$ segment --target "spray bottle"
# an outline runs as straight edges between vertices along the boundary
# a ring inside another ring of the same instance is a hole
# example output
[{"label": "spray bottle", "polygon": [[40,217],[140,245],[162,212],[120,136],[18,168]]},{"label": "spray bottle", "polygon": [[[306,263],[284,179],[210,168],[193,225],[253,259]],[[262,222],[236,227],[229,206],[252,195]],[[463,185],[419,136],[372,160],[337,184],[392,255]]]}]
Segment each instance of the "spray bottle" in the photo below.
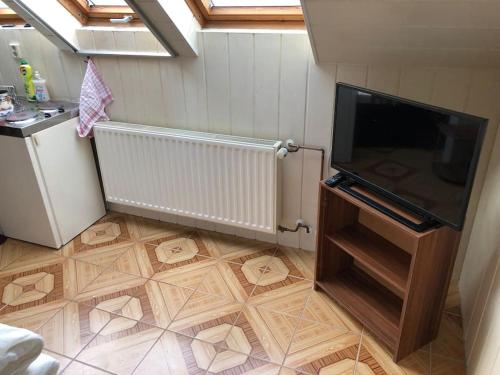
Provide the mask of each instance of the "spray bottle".
[{"label": "spray bottle", "polygon": [[28,101],[34,101],[36,100],[35,89],[32,79],[32,69],[27,60],[23,59],[21,59],[20,64],[20,71],[23,77],[24,83],[25,94]]}]

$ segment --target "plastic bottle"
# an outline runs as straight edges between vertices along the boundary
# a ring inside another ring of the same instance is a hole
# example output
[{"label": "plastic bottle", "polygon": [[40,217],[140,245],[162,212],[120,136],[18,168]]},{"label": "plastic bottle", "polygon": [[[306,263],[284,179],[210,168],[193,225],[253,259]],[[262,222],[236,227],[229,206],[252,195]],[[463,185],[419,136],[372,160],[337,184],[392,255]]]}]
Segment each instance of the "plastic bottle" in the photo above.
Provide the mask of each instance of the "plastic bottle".
[{"label": "plastic bottle", "polygon": [[46,79],[42,78],[39,72],[35,71],[34,75],[33,82],[35,88],[35,92],[36,100],[39,102],[46,102],[50,100],[50,95],[49,95],[46,83]]},{"label": "plastic bottle", "polygon": [[36,100],[35,91],[34,85],[32,79],[32,69],[27,60],[23,59],[20,62],[20,71],[23,77],[25,93],[27,100],[31,101],[35,101]]}]

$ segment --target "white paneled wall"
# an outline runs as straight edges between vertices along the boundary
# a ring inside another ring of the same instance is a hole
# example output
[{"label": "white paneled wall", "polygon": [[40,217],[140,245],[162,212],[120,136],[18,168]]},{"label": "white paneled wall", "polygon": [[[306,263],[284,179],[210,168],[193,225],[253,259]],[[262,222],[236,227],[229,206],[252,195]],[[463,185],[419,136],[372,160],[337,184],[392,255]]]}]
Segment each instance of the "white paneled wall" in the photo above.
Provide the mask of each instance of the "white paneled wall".
[{"label": "white paneled wall", "polygon": [[[116,99],[109,109],[111,120],[272,139],[294,138],[297,142],[324,147],[327,151],[327,165],[331,139],[335,81],[343,81],[487,117],[492,119],[470,207],[459,256],[462,260],[468,240],[499,116],[499,107],[496,102],[500,95],[500,70],[482,70],[436,67],[353,65],[343,64],[315,65],[306,33],[301,32],[234,32],[208,31],[200,33],[198,58],[153,59],[122,57],[96,57],[97,64]],[[60,99],[77,99],[85,65],[82,58],[60,52],[34,30],[0,30],[0,77],[3,82],[15,81],[20,91],[21,87],[16,61],[8,54],[7,42],[19,40],[28,60],[47,77],[51,94]],[[288,234],[278,236],[281,243],[309,249],[314,249],[317,203],[317,184],[320,174],[318,153],[311,151],[289,154],[284,164],[283,213],[281,224],[293,226],[297,218],[301,217],[314,227],[312,233]],[[180,219],[184,223],[254,237],[255,233]],[[97,49],[130,41],[117,38],[109,39],[98,37],[92,41]]]},{"label": "white paneled wall", "polygon": [[79,98],[80,87],[85,67],[83,60],[72,53],[62,52],[41,34],[33,29],[17,29],[0,30],[0,74],[3,83],[11,84],[15,84],[18,93],[23,94],[23,85],[19,71],[19,62],[11,57],[10,51],[8,46],[9,42],[19,42],[21,46],[23,57],[26,57],[35,70],[39,70],[43,77],[47,79],[48,88],[53,97],[62,99]]}]

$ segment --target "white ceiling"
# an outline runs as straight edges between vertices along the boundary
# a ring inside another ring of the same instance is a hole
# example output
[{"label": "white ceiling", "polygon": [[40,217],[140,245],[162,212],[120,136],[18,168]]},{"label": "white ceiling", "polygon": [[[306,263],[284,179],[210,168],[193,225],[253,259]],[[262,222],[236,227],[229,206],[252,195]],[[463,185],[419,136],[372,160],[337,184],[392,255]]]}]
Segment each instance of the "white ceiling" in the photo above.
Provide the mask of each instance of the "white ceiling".
[{"label": "white ceiling", "polygon": [[320,63],[331,62],[374,64],[416,64],[458,66],[500,67],[500,0],[317,0],[302,0],[305,17],[316,60]]}]

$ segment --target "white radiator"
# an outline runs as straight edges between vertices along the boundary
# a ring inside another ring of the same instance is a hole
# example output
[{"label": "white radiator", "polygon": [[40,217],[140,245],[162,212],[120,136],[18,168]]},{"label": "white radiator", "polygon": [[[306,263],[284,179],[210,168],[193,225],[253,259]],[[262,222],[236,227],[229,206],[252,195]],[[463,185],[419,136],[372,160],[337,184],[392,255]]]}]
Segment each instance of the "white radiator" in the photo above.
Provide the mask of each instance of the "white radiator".
[{"label": "white radiator", "polygon": [[275,233],[278,204],[278,162],[276,154],[282,142],[138,125],[114,122],[104,122],[96,125],[94,131],[106,198],[110,202],[139,207],[270,233]]}]

